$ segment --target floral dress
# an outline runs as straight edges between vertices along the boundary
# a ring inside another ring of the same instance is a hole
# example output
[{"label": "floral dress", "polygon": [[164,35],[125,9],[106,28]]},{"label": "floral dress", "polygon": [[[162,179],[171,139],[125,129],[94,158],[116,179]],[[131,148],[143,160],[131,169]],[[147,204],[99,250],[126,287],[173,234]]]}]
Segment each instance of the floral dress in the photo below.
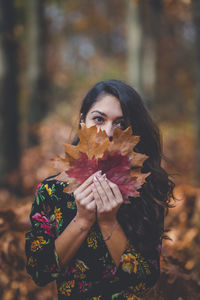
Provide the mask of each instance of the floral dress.
[{"label": "floral dress", "polygon": [[64,188],[68,183],[59,181],[54,178],[49,178],[38,185],[33,203],[30,217],[32,225],[31,229],[26,235],[27,272],[31,275],[36,284],[40,286],[44,286],[51,281],[56,280],[57,284],[58,300],[68,299],[101,300],[118,300],[122,299],[136,300],[141,299],[144,295],[156,282],[159,277],[160,268],[159,261],[159,250],[154,258],[145,258],[133,247],[129,246],[123,253],[118,268],[114,263],[106,245],[103,240],[102,235],[97,223],[92,226],[85,240],[71,261],[62,271],[59,266],[59,259],[55,247],[54,241],[63,231],[66,227],[76,215],[76,206],[73,195],[63,192]]}]

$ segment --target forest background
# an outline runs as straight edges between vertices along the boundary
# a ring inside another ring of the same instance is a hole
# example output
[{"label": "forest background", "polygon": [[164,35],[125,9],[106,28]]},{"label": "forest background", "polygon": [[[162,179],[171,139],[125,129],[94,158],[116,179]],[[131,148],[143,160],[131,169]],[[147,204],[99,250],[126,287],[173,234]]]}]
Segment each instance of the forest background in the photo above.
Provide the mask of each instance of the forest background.
[{"label": "forest background", "polygon": [[166,218],[166,225],[170,230],[168,234],[171,240],[164,242],[161,260],[161,276],[159,282],[148,294],[147,300],[200,299],[200,189],[199,185],[200,179],[200,1],[196,0],[83,0],[27,0],[0,0],[0,7],[0,296],[4,300],[51,300],[56,299],[55,283],[51,283],[46,287],[40,288],[35,285],[25,271],[24,234],[30,228],[29,215],[36,185],[52,173],[50,162],[53,157],[64,152],[63,144],[71,142],[79,120],[78,113],[81,101],[88,89],[98,81],[111,78],[124,80],[132,85],[141,94],[153,117],[161,129],[164,153],[168,160],[164,164],[176,184],[175,195],[178,199]]}]

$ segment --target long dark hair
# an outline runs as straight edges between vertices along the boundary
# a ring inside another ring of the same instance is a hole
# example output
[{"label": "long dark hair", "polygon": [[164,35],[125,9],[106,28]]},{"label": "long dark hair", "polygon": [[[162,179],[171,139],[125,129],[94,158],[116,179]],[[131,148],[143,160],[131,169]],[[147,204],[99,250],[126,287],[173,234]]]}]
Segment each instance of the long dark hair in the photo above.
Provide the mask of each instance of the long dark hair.
[{"label": "long dark hair", "polygon": [[[89,110],[100,97],[104,94],[110,94],[116,97],[120,102],[124,117],[128,125],[132,127],[133,134],[141,137],[140,141],[133,150],[147,155],[150,157],[145,161],[142,172],[152,172],[140,191],[140,197],[136,198],[131,198],[131,205],[123,204],[118,211],[118,220],[128,238],[135,247],[143,253],[147,254],[151,254],[162,239],[166,237],[164,227],[164,216],[170,206],[170,201],[173,197],[173,191],[174,185],[173,181],[169,179],[169,174],[161,167],[161,160],[163,156],[159,129],[153,121],[146,107],[138,93],[132,87],[121,81],[117,80],[106,80],[98,83],[88,92],[83,100],[80,112],[80,121],[84,121]],[[76,145],[80,142],[76,135],[72,144]]]}]

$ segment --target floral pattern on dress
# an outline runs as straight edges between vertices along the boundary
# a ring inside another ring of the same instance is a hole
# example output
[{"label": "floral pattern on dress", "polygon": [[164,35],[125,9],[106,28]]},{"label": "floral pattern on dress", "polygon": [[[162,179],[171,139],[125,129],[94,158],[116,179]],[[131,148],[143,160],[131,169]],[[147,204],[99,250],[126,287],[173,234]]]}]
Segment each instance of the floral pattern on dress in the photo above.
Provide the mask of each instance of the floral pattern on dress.
[{"label": "floral pattern on dress", "polygon": [[[55,178],[46,180],[37,186],[30,217],[32,226],[31,230],[26,235],[27,271],[32,277],[37,284],[42,286],[56,279],[58,295],[58,299],[79,299],[80,295],[89,300],[97,300],[102,299],[119,300],[123,299],[138,300],[154,285],[159,277],[159,254],[157,248],[156,255],[151,259],[143,257],[133,246],[128,247],[121,256],[120,265],[116,267],[106,245],[103,241],[101,232],[97,223],[93,225],[85,240],[73,258],[63,271],[60,269],[58,257],[55,246],[55,239],[57,238],[76,215],[76,206],[73,193],[69,194],[62,192],[67,183],[58,181]],[[109,296],[106,294],[107,286],[109,286]]]},{"label": "floral pattern on dress", "polygon": [[75,263],[74,269],[73,267],[71,271],[72,273],[73,275],[74,273],[74,277],[75,279],[79,279],[81,280],[86,279],[86,271],[89,270],[88,266],[82,261],[78,259]]},{"label": "floral pattern on dress", "polygon": [[36,259],[34,257],[30,256],[28,259],[28,263],[31,267],[35,267],[36,263]]},{"label": "floral pattern on dress", "polygon": [[64,281],[59,288],[60,295],[61,294],[65,296],[69,296],[67,297],[71,296],[72,290],[75,286],[75,280],[70,280],[72,281]]},{"label": "floral pattern on dress", "polygon": [[37,236],[37,239],[33,240],[31,243],[31,252],[35,252],[42,248],[43,246],[44,245],[48,243],[44,238],[43,236]]},{"label": "floral pattern on dress", "polygon": [[131,254],[133,253],[130,253],[122,255],[122,268],[124,271],[129,273],[130,275],[132,272],[136,273],[137,271],[138,263],[137,258],[137,254],[135,255]]},{"label": "floral pattern on dress", "polygon": [[93,230],[91,230],[88,235],[87,239],[88,247],[90,248],[97,249],[98,245],[97,240],[97,235],[95,231]]},{"label": "floral pattern on dress", "polygon": [[145,284],[146,283],[141,282],[135,286],[133,286],[129,287],[129,290],[125,292],[128,294],[140,295],[140,296],[142,295],[143,296],[147,293],[148,289]]},{"label": "floral pattern on dress", "polygon": [[70,209],[76,209],[76,205],[75,201],[68,201],[67,203],[67,207]]}]

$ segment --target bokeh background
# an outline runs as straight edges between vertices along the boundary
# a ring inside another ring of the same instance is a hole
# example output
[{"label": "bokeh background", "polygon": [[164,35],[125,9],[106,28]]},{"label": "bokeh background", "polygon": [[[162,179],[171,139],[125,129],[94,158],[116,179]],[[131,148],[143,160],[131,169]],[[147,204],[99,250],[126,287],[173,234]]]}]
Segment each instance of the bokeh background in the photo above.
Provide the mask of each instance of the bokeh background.
[{"label": "bokeh background", "polygon": [[166,227],[170,229],[168,234],[171,240],[164,242],[161,260],[161,276],[157,285],[151,290],[146,299],[165,300],[200,299],[200,119],[200,0],[195,0],[67,0],[0,0],[0,7],[0,296],[4,300],[56,300],[56,292],[54,282],[43,288],[37,287],[25,272],[24,234],[30,228],[29,215],[36,185],[46,177],[53,174],[51,160],[55,155],[64,153],[64,143],[71,143],[78,124],[80,103],[86,93],[96,82],[106,79],[120,79],[129,83],[141,94],[154,119],[159,125],[162,135],[164,153],[167,159],[163,164],[176,184],[175,195],[178,199],[166,218]]}]

